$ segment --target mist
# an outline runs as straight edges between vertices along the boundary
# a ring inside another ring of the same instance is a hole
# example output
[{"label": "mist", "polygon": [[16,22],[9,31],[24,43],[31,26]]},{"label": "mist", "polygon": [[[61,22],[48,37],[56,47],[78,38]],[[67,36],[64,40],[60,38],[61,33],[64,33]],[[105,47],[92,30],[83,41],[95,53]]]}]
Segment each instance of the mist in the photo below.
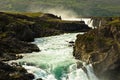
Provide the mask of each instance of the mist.
[{"label": "mist", "polygon": [[51,13],[60,17],[64,20],[69,19],[74,19],[80,17],[80,14],[78,17],[78,14],[73,10],[69,9],[65,7],[60,7],[62,6],[58,7],[52,7],[48,8],[48,6],[38,5],[40,6],[32,5],[31,5],[28,10],[30,12],[38,12]]}]

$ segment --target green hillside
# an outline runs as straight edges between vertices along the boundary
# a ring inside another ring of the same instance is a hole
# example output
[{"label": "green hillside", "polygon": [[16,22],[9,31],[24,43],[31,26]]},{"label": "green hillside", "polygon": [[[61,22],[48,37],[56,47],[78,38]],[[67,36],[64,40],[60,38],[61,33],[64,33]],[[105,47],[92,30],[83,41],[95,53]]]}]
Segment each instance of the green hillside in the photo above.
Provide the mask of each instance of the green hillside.
[{"label": "green hillside", "polygon": [[120,4],[119,6],[120,0],[0,0],[0,10],[3,11],[14,11],[25,12],[29,12],[33,11],[31,12],[38,11],[47,12],[49,10],[50,13],[50,10],[54,10],[60,13],[62,13],[62,9],[66,11],[67,10],[71,11],[78,14],[78,15],[85,16],[120,16]]}]

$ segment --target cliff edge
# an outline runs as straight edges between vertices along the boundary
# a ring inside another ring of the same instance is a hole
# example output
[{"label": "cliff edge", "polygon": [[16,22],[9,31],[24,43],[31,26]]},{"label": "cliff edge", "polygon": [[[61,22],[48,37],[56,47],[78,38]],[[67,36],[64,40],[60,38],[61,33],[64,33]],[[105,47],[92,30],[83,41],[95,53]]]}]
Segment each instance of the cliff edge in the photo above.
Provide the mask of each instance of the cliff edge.
[{"label": "cliff edge", "polygon": [[[76,38],[74,49],[73,56],[77,59],[81,60],[88,63],[92,63],[94,68],[94,70],[97,76],[103,80],[120,80],[120,18],[115,17],[113,18],[97,18],[92,20],[98,21],[98,19],[101,23],[101,25],[96,29],[94,29],[90,31],[89,32],[82,35],[77,35],[77,40]],[[93,25],[97,25],[99,24],[95,24]]]}]

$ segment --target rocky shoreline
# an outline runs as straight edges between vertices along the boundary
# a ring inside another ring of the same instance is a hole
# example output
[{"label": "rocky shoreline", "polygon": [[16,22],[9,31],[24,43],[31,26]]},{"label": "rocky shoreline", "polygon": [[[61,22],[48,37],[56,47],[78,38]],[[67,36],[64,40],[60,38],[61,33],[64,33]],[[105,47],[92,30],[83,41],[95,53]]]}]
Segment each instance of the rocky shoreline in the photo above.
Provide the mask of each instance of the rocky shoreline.
[{"label": "rocky shoreline", "polygon": [[87,33],[86,33],[83,35],[77,35],[77,40],[76,38],[74,49],[73,56],[77,59],[84,61],[84,62],[93,64],[94,70],[96,75],[102,80],[120,80],[120,62],[119,64],[120,58],[120,27],[120,18],[118,17],[110,17],[108,18],[93,18],[94,22],[94,26],[98,26],[100,21],[101,23],[101,25],[96,29],[92,30]]},{"label": "rocky shoreline", "polygon": [[20,59],[18,58],[22,58],[22,56],[18,56],[18,54],[23,53],[39,52],[40,50],[36,45],[31,43],[33,40],[34,42],[34,38],[43,37],[47,36],[56,35],[64,33],[71,32],[89,31],[91,28],[87,25],[82,23],[78,21],[62,21],[61,18],[56,16],[52,14],[34,13],[14,13],[0,12],[0,80],[7,80],[5,79],[14,80],[31,80],[35,77],[31,74],[27,73],[27,72],[22,66],[18,65],[8,65],[6,62],[6,61]]}]

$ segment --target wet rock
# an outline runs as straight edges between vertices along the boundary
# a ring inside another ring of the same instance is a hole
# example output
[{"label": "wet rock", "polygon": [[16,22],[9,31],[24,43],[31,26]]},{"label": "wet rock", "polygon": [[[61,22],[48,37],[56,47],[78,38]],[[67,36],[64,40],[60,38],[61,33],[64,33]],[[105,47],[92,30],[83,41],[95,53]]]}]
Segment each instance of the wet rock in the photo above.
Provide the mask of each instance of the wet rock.
[{"label": "wet rock", "polygon": [[30,53],[34,51],[35,52],[39,52],[40,51],[38,47],[36,45],[26,42],[21,41],[15,38],[8,37],[8,38],[1,39],[0,42],[1,47],[0,48],[1,56],[0,56],[2,61],[2,58],[4,61],[7,60],[5,61],[10,60],[21,58],[23,57],[21,56],[19,56],[15,54],[26,53]]},{"label": "wet rock", "polygon": [[44,80],[42,78],[38,78],[40,79],[36,79],[39,80]]},{"label": "wet rock", "polygon": [[76,62],[77,64],[77,68],[82,68],[83,66],[82,62]]},{"label": "wet rock", "polygon": [[71,41],[68,43],[73,44],[74,44],[74,41]]},{"label": "wet rock", "polygon": [[85,24],[85,21],[80,21],[80,24]]},{"label": "wet rock", "polygon": [[19,66],[11,66],[6,63],[4,63],[0,61],[0,80],[7,80],[5,79],[14,80],[31,80],[35,77],[31,74],[27,73],[27,72],[23,67]]},{"label": "wet rock", "polygon": [[69,47],[73,47],[74,45],[74,41],[70,41],[69,43]]},{"label": "wet rock", "polygon": [[65,32],[86,32],[92,29],[88,26],[89,25],[79,23],[79,21],[77,22],[67,22],[61,23],[57,25],[57,29],[61,30]]},{"label": "wet rock", "polygon": [[[0,50],[2,51],[0,52],[9,53],[27,53],[30,52],[28,53],[35,51],[37,52],[40,51],[38,47],[36,45],[29,43],[21,41],[15,38],[7,37],[9,38],[5,38],[0,41],[1,46]],[[9,43],[9,44],[8,45],[8,43]]]},{"label": "wet rock", "polygon": [[24,74],[28,77],[28,78],[33,79],[35,78],[33,74],[29,73]]}]

